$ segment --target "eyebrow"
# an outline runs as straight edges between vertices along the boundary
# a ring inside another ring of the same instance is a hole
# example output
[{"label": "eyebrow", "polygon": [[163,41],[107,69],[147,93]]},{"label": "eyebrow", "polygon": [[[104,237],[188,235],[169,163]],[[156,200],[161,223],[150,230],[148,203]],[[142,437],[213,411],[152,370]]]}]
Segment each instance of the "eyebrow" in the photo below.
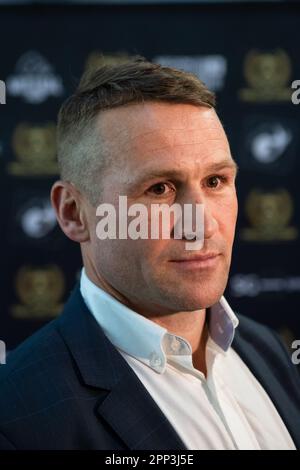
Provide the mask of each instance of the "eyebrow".
[{"label": "eyebrow", "polygon": [[[159,177],[163,177],[174,178],[180,180],[182,179],[182,172],[174,169],[166,170],[168,169],[160,171],[149,171],[149,173],[144,174],[141,178],[134,182],[137,184],[141,184],[151,179]],[[219,162],[214,163],[208,166],[206,169],[209,172],[215,172],[220,171],[224,169],[229,169],[234,170],[236,176],[239,169],[237,163],[233,160],[226,159]]]}]

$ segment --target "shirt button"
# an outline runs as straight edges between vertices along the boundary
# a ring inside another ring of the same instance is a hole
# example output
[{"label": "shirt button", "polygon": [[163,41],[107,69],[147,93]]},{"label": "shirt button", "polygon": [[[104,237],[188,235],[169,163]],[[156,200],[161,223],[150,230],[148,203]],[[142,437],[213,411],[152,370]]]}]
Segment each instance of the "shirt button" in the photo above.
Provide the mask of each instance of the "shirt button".
[{"label": "shirt button", "polygon": [[152,352],[149,357],[150,361],[150,366],[154,368],[154,369],[158,369],[160,368],[162,364],[162,360],[161,357],[154,352]]},{"label": "shirt button", "polygon": [[181,346],[181,343],[177,338],[173,337],[171,342],[170,347],[173,352],[178,352]]}]

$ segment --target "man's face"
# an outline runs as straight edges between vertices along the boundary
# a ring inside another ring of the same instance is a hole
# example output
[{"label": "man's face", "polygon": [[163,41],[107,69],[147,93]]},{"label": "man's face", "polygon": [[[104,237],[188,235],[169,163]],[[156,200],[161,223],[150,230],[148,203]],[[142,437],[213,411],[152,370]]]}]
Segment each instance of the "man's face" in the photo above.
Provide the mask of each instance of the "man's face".
[{"label": "man's face", "polygon": [[[118,196],[127,196],[128,208],[131,204],[142,203],[150,210],[151,204],[195,204],[204,204],[204,246],[197,250],[186,250],[186,239],[164,239],[133,239],[98,240],[94,229],[99,220],[94,209],[91,222],[92,232],[92,256],[94,267],[99,277],[125,298],[131,307],[147,316],[183,311],[190,311],[209,307],[219,300],[226,287],[230,265],[237,213],[237,201],[235,187],[236,172],[227,139],[221,124],[214,110],[185,104],[170,104],[150,102],[143,104],[136,104],[107,111],[98,116],[99,131],[111,148],[111,164],[104,176],[99,175],[99,185],[102,189],[100,203],[114,204],[118,218]],[[219,254],[207,267],[196,262],[183,262],[182,260],[211,252]]]}]

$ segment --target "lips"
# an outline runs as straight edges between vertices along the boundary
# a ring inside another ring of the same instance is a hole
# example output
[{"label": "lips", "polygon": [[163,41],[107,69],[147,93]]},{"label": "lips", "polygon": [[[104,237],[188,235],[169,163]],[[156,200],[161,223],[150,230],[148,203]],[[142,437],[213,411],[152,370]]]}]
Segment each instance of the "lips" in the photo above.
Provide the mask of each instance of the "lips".
[{"label": "lips", "polygon": [[194,254],[187,257],[171,260],[172,266],[179,270],[181,272],[205,270],[213,269],[217,267],[220,257],[220,253],[209,253],[205,255],[196,255]]},{"label": "lips", "polygon": [[204,261],[209,259],[214,258],[220,254],[218,253],[207,253],[209,254],[202,255],[198,255],[192,254],[188,257],[180,258],[172,260],[169,261],[174,262],[179,262],[177,263],[186,262],[191,262],[196,261],[194,262]]}]

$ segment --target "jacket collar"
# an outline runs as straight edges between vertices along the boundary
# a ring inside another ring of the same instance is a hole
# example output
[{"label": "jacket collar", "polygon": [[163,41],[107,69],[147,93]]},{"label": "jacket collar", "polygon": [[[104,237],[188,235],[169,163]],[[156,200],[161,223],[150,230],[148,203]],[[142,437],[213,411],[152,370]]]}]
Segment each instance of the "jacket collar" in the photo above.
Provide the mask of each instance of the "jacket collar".
[{"label": "jacket collar", "polygon": [[[109,424],[131,450],[143,449],[147,450],[180,449],[186,450],[186,447],[139,379],[122,356],[106,337],[95,319],[88,310],[80,293],[79,283],[74,289],[64,308],[64,312],[58,320],[58,328],[63,339],[75,361],[84,384],[107,391],[106,395],[97,408],[96,413]],[[248,325],[249,320],[239,314],[240,326],[237,330],[232,346],[236,351],[269,395],[287,427],[297,448],[300,448],[299,414],[299,383],[282,362],[282,356],[278,357],[279,365],[274,363],[279,347],[279,343],[274,344],[274,349],[266,347],[265,334]],[[263,350],[264,355],[258,353]]]},{"label": "jacket collar", "polygon": [[286,426],[292,438],[297,449],[300,449],[300,430],[299,426],[300,418],[300,394],[299,390],[300,382],[297,372],[290,363],[291,360],[282,343],[276,340],[276,334],[271,334],[268,328],[262,327],[258,329],[255,323],[245,317],[239,314],[240,326],[236,333],[232,346],[253,374],[269,396],[274,405]]},{"label": "jacket collar", "polygon": [[[118,349],[141,362],[148,367],[161,374],[165,372],[169,354],[173,360],[180,359],[181,355],[188,356],[192,362],[192,348],[188,340],[181,336],[170,333],[167,329],[136,312],[93,283],[88,277],[83,267],[81,274],[80,283],[81,294],[89,310],[111,343]],[[231,345],[238,322],[237,318],[224,297],[222,296],[219,301],[209,308],[206,316],[209,334],[209,341],[216,352],[224,354]]]},{"label": "jacket collar", "polygon": [[105,397],[97,407],[96,414],[109,424],[131,450],[145,449],[153,450],[172,449],[178,450],[187,448],[151,396],[122,356],[105,336],[100,327],[86,306],[80,292],[79,286],[77,284],[66,304],[62,315],[58,320],[58,329],[78,368],[82,380],[85,385],[108,391]]}]

